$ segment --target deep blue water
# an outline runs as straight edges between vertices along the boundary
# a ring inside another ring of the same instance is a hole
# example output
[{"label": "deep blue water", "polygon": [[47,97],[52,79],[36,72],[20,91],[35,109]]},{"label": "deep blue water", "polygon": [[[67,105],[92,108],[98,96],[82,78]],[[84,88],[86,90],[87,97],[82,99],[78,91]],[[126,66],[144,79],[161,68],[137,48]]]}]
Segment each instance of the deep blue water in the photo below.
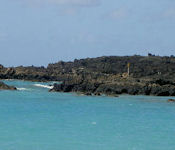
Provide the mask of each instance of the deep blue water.
[{"label": "deep blue water", "polygon": [[46,85],[51,83],[39,83],[19,81],[4,81],[9,84],[17,86],[20,90],[16,91],[0,91],[0,150],[175,150],[175,103],[166,103],[167,97],[135,96],[131,96],[123,95],[118,98],[106,97],[96,97],[78,96],[72,93],[49,93],[47,88],[36,86],[36,84],[41,84]]}]

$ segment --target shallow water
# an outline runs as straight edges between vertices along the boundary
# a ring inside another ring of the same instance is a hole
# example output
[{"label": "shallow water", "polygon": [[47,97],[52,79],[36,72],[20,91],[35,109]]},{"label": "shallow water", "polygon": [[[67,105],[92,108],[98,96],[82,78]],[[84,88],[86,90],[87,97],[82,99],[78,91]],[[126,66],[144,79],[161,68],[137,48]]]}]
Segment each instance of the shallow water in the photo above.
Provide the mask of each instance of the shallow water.
[{"label": "shallow water", "polygon": [[36,84],[48,85],[52,83],[42,83],[22,81],[15,81],[4,81],[11,85],[17,86],[18,91],[0,91],[0,149],[5,150],[175,150],[175,103],[166,103],[167,97],[135,96],[122,95],[118,98],[106,97],[96,97],[78,96],[72,93],[49,93],[47,86],[36,86]]}]

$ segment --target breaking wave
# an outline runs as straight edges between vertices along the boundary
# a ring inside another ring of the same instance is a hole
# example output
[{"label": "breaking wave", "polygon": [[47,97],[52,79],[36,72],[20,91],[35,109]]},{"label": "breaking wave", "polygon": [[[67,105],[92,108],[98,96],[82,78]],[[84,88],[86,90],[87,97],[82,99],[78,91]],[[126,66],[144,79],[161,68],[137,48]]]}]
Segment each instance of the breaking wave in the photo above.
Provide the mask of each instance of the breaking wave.
[{"label": "breaking wave", "polygon": [[17,90],[23,91],[26,90],[30,90],[26,88],[17,88]]},{"label": "breaking wave", "polygon": [[52,89],[54,87],[52,86],[39,84],[34,84],[34,86],[45,88]]}]

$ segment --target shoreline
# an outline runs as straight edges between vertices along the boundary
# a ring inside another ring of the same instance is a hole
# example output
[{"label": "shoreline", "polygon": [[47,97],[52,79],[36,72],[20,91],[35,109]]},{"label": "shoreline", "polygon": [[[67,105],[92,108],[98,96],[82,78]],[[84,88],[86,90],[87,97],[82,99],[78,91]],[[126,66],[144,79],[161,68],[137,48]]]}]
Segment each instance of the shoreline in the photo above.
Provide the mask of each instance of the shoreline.
[{"label": "shoreline", "polygon": [[49,91],[52,92],[68,92],[66,93],[73,92],[82,93],[85,95],[89,96],[93,95],[100,96],[104,94],[108,96],[110,96],[119,97],[117,96],[122,94],[137,95],[142,95],[161,96],[175,96],[175,87],[169,83],[168,84],[160,85],[159,81],[160,82],[166,82],[161,80],[156,80],[156,81],[152,83],[152,81],[146,82],[145,83],[131,82],[103,83],[94,82],[88,81],[83,81],[79,82],[75,81],[71,80],[73,81],[66,81],[61,84],[54,84],[54,88]]},{"label": "shoreline", "polygon": [[[174,97],[175,95],[152,95],[136,94],[130,94],[126,93],[116,94],[107,93],[103,92],[99,93],[93,93],[92,91],[92,93],[85,91],[81,92],[83,91],[69,91],[65,92],[64,90],[59,90],[55,91],[54,89],[56,84],[56,86],[60,85],[60,86],[63,84],[59,83],[61,84],[54,83],[53,85],[48,85],[52,87],[53,88],[48,89],[47,87],[48,91],[49,92],[53,92],[68,93],[72,93],[73,95],[82,96],[91,96],[95,97],[96,96],[101,97],[99,96],[106,97],[110,97],[117,98],[121,96],[147,96],[162,97]],[[0,89],[3,90],[17,90],[19,89],[13,86],[9,86],[11,88],[7,89],[8,88],[4,89]],[[19,80],[19,79],[16,81],[22,81],[26,82],[24,81],[30,82],[34,82],[36,81],[26,80]],[[17,79],[7,79],[7,81],[14,81]],[[168,102],[174,102],[174,100],[173,99],[169,99]],[[47,81],[48,83],[51,82],[57,82],[55,81]],[[41,82],[40,80],[40,83],[47,83],[45,82]],[[9,85],[5,84],[6,85],[8,86]],[[45,88],[42,86],[41,86],[41,87]],[[63,83],[64,85],[64,82]]]},{"label": "shoreline", "polygon": [[121,94],[138,95],[170,96],[175,96],[175,57],[171,57],[163,56],[165,57],[151,55],[147,56],[141,56],[135,55],[133,56],[108,56],[75,60],[71,62],[65,62],[61,61],[57,63],[50,64],[46,67],[36,67],[32,66],[26,67],[21,66],[17,67],[11,67],[7,68],[0,65],[0,79],[9,80],[19,80],[37,82],[60,82],[59,84],[55,84],[51,91],[58,92],[81,92],[87,95],[95,95],[99,96],[103,94],[116,96]]}]

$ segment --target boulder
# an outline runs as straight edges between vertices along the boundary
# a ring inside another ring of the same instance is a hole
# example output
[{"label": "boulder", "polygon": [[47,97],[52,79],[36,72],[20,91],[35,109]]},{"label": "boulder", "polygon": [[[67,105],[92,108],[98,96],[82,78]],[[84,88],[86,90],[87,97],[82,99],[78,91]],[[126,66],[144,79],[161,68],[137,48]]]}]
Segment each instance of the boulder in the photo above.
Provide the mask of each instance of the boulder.
[{"label": "boulder", "polygon": [[168,99],[168,102],[175,102],[175,99]]},{"label": "boulder", "polygon": [[0,81],[0,90],[17,90],[16,87],[7,85],[4,83]]}]

